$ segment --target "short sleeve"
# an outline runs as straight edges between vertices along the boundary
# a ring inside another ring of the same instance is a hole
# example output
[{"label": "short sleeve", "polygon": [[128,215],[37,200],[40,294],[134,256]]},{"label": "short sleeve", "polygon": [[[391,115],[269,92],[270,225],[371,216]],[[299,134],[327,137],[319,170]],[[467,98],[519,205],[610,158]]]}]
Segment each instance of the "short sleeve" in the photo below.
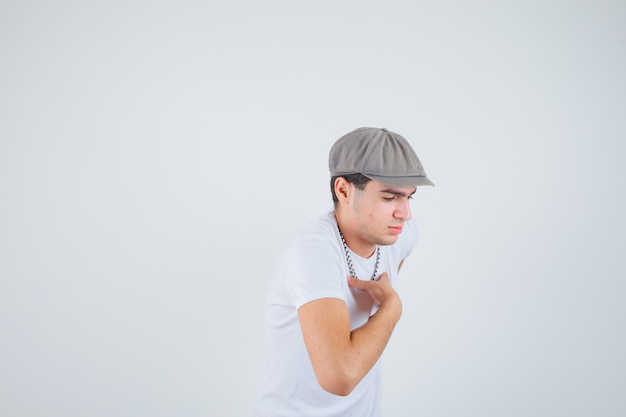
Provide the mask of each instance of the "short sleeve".
[{"label": "short sleeve", "polygon": [[329,241],[310,238],[298,241],[291,247],[288,259],[288,279],[291,296],[296,308],[317,299],[328,298],[336,298],[343,299],[343,289],[347,285],[337,251]]}]

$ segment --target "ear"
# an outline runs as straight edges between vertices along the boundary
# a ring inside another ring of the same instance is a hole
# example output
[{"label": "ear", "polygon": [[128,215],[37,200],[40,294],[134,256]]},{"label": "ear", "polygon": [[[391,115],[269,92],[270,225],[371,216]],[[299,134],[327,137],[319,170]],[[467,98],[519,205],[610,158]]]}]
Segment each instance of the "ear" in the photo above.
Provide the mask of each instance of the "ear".
[{"label": "ear", "polygon": [[353,185],[344,178],[339,176],[335,181],[334,186],[335,193],[340,202],[349,199],[351,195]]}]

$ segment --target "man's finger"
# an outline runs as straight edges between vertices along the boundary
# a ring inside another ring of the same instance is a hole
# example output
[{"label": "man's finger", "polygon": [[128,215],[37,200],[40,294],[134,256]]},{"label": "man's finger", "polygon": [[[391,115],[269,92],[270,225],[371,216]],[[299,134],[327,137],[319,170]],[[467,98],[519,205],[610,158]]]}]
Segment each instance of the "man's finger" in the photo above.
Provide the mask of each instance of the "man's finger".
[{"label": "man's finger", "polygon": [[369,281],[365,281],[349,276],[348,277],[348,285],[351,287],[367,290],[371,284]]}]

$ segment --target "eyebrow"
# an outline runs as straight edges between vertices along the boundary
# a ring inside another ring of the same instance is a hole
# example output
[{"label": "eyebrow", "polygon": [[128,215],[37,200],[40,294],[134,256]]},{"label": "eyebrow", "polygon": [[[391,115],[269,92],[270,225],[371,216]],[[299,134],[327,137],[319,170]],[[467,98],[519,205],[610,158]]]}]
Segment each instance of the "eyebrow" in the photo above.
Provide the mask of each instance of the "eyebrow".
[{"label": "eyebrow", "polygon": [[402,197],[411,196],[417,191],[417,189],[412,192],[413,193],[407,194],[403,192],[392,189],[383,189],[385,190],[380,190],[381,193],[385,193],[402,196]]}]

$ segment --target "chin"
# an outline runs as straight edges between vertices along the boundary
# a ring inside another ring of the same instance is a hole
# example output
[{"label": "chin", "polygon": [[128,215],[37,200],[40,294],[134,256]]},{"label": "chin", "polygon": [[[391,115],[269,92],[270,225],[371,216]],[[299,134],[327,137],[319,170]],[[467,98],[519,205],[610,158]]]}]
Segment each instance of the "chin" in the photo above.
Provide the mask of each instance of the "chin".
[{"label": "chin", "polygon": [[386,246],[391,245],[397,242],[398,238],[398,236],[397,235],[393,235],[391,236],[387,236],[380,239],[379,240],[377,243],[379,245]]}]

